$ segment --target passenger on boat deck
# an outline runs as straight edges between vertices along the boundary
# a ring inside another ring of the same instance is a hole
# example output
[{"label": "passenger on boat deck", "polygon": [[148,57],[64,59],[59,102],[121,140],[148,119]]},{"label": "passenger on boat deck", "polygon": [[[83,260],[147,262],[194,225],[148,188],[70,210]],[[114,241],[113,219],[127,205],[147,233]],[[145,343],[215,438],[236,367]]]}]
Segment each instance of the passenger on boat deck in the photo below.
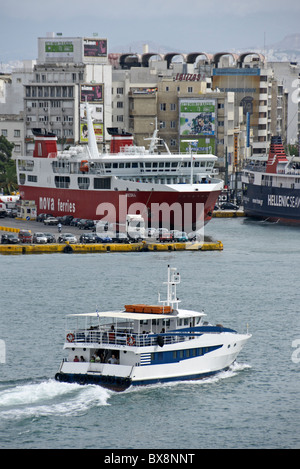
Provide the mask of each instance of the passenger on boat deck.
[{"label": "passenger on boat deck", "polygon": [[96,355],[95,360],[95,362],[100,362],[101,360],[99,355]]},{"label": "passenger on boat deck", "polygon": [[75,362],[79,362],[79,359],[77,355],[75,356],[73,361]]},{"label": "passenger on boat deck", "polygon": [[83,356],[81,356],[80,359],[81,362],[85,362],[85,360]]},{"label": "passenger on boat deck", "polygon": [[113,364],[117,364],[118,362],[116,358],[115,359],[115,355],[112,355],[111,358],[108,359],[108,363]]}]

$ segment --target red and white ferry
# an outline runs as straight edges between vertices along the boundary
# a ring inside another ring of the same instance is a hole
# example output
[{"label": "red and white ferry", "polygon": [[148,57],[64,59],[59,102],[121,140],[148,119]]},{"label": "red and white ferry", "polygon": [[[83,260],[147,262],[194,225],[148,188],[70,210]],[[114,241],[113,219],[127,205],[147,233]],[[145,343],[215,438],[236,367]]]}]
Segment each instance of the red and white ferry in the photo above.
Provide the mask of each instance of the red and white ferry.
[{"label": "red and white ferry", "polygon": [[87,104],[86,109],[88,129],[88,145],[72,147],[67,150],[57,152],[57,135],[37,129],[34,130],[35,145],[33,156],[22,156],[17,159],[17,170],[19,189],[21,199],[35,201],[38,213],[50,213],[55,216],[72,215],[79,218],[104,219],[111,222],[124,223],[128,213],[140,213],[148,226],[164,226],[168,228],[190,231],[202,228],[211,218],[215,203],[223,187],[223,181],[215,177],[216,173],[214,166],[217,157],[213,155],[187,154],[171,154],[167,146],[164,154],[157,151],[158,140],[156,128],[151,139],[149,150],[133,145],[133,136],[125,132],[118,132],[116,128],[109,130],[111,136],[110,153],[99,153],[94,133],[91,116]]}]

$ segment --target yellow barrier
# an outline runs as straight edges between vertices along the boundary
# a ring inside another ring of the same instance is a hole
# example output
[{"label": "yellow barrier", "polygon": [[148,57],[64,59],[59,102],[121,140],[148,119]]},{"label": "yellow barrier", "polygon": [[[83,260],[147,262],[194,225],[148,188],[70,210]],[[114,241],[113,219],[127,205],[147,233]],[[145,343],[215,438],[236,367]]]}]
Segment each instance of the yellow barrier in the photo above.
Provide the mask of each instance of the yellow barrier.
[{"label": "yellow barrier", "polygon": [[18,232],[21,230],[17,228],[5,227],[0,226],[0,231],[16,232]]},{"label": "yellow barrier", "polygon": [[223,250],[223,245],[220,240],[216,242],[200,243],[194,243],[190,242],[186,243],[148,243],[144,242],[129,244],[79,244],[24,244],[10,245],[8,244],[0,245],[0,254],[27,254],[50,253],[94,253],[117,252],[122,252],[165,251],[180,251],[189,250],[202,251]]},{"label": "yellow barrier", "polygon": [[213,217],[216,218],[229,218],[240,217],[244,217],[245,215],[246,214],[242,211],[217,211],[213,212]]}]

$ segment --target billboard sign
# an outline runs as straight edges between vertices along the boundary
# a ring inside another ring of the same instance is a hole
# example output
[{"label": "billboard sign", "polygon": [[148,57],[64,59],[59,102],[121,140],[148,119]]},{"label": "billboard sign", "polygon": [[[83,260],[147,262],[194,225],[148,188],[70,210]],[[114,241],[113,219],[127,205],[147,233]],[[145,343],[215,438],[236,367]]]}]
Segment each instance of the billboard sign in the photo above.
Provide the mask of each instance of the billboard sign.
[{"label": "billboard sign", "polygon": [[103,103],[103,84],[82,84],[80,90],[80,102],[90,102],[94,103],[98,102],[99,103]]},{"label": "billboard sign", "polygon": [[107,39],[106,39],[85,38],[83,43],[84,47],[84,57],[106,57],[107,55]]},{"label": "billboard sign", "polygon": [[196,136],[215,136],[215,131],[216,103],[214,99],[180,99],[180,135],[183,136],[191,135]]}]

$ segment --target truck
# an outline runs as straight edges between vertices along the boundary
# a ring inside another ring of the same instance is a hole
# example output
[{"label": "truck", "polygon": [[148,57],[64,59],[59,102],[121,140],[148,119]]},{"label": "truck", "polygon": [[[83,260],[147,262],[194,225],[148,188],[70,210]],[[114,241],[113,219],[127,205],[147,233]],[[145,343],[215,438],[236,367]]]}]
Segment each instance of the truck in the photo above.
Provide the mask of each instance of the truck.
[{"label": "truck", "polygon": [[100,234],[105,235],[114,239],[123,238],[127,236],[129,241],[138,241],[145,238],[146,234],[144,218],[138,214],[127,214],[125,223],[111,223],[105,220],[101,220],[96,222],[95,229],[96,233],[100,235]]},{"label": "truck", "polygon": [[143,217],[139,214],[127,214],[126,219],[126,232],[129,238],[130,238],[134,240],[140,240],[145,238],[145,222]]},{"label": "truck", "polygon": [[0,217],[5,217],[7,214],[6,204],[2,202],[0,202]]}]

